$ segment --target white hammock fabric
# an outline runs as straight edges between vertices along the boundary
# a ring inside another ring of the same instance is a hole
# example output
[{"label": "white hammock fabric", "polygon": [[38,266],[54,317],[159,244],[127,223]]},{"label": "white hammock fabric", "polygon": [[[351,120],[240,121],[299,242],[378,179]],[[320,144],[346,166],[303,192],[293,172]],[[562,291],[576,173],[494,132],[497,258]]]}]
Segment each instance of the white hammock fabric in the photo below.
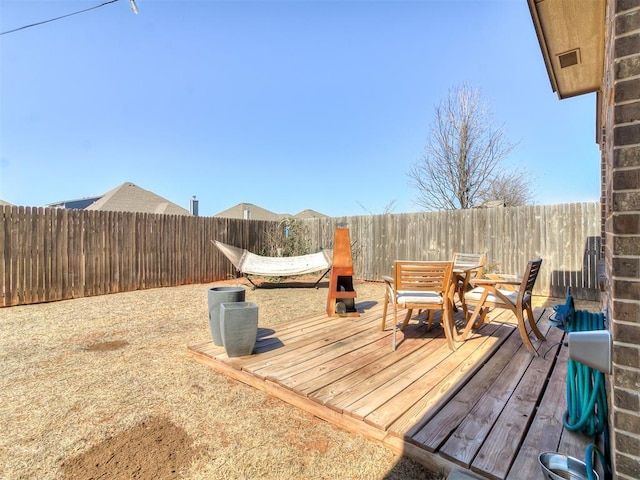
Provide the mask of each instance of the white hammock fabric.
[{"label": "white hammock fabric", "polygon": [[300,256],[284,257],[270,257],[254,254],[245,249],[238,248],[218,241],[212,241],[217,247],[231,262],[239,272],[246,274],[262,276],[291,276],[307,274],[323,270],[330,270],[332,262],[332,250],[326,250],[319,252]]}]

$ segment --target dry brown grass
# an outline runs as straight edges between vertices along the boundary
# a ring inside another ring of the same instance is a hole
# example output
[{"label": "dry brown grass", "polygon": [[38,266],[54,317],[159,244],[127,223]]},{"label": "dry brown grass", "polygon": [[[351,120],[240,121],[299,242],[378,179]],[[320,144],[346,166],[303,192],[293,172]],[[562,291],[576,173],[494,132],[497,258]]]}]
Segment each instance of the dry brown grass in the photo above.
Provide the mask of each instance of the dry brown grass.
[{"label": "dry brown grass", "polygon": [[[230,380],[193,360],[186,352],[187,345],[210,339],[206,291],[213,285],[194,285],[117,294],[44,304],[0,309],[0,360],[2,367],[0,382],[0,416],[3,430],[0,439],[0,479],[65,479],[62,464],[106,444],[137,427],[160,417],[187,433],[193,455],[178,477],[192,479],[234,479],[265,478],[320,479],[431,478],[431,474],[417,465],[360,436],[350,434],[252,388]],[[247,290],[246,299],[259,305],[260,326],[274,325],[292,318],[324,310],[327,292],[326,288],[282,288]],[[383,297],[383,286],[375,283],[358,283],[358,301],[377,300]],[[159,462],[152,451],[146,451],[146,461]],[[109,478],[119,478],[115,469]]]}]

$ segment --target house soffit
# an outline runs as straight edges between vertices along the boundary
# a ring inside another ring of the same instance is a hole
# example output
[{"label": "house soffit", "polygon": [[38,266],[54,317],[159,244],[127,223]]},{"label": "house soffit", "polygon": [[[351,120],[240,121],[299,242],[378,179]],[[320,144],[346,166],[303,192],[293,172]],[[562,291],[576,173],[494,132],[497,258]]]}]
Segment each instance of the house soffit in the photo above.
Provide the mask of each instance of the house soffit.
[{"label": "house soffit", "polygon": [[603,76],[605,22],[606,0],[528,0],[530,12],[553,90],[561,99],[600,90]]}]

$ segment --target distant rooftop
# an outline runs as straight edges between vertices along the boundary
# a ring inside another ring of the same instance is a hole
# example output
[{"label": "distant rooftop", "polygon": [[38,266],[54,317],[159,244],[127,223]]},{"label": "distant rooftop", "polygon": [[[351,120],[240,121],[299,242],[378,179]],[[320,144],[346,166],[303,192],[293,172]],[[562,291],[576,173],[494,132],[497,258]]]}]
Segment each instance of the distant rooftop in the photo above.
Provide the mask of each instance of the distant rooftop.
[{"label": "distant rooftop", "polygon": [[152,192],[145,190],[138,186],[130,182],[126,182],[111,190],[105,194],[99,199],[87,207],[86,210],[109,211],[120,211],[159,214],[180,215],[191,215],[189,211],[182,207]]},{"label": "distant rooftop", "polygon": [[303,219],[308,218],[318,218],[327,217],[327,216],[313,210],[307,209],[295,215],[287,214],[279,214],[250,203],[240,203],[213,216],[218,217],[256,220],[271,221],[278,221],[287,218],[299,218]]},{"label": "distant rooftop", "polygon": [[70,200],[65,200],[57,202],[47,204],[46,207],[53,208],[79,209],[84,209],[95,202],[101,198],[101,196],[94,197],[86,197],[78,199]]},{"label": "distant rooftop", "polygon": [[189,211],[152,192],[145,190],[130,182],[125,182],[101,196],[87,197],[71,200],[65,200],[47,204],[46,206],[51,208],[82,209],[93,211],[118,211],[160,214],[183,215],[192,215]]},{"label": "distant rooftop", "polygon": [[296,218],[325,218],[328,216],[323,214],[316,211],[310,209],[306,209],[293,216]]}]

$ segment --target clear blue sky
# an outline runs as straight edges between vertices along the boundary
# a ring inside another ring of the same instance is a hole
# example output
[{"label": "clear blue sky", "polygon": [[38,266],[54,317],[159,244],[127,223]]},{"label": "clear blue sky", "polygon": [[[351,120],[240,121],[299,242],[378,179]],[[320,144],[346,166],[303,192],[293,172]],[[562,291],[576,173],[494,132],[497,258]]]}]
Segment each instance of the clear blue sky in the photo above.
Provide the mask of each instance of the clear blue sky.
[{"label": "clear blue sky", "polygon": [[[480,88],[498,123],[505,123],[510,140],[520,143],[509,159],[515,165],[523,165],[537,176],[535,196],[536,205],[599,200],[599,152],[595,140],[595,93],[560,101],[552,91],[525,0],[482,1],[208,0],[137,0],[139,15],[132,14],[128,0],[122,0],[94,10],[0,37],[0,199],[17,205],[40,206],[57,201],[100,195],[128,180],[188,209],[192,194],[200,200],[200,215],[211,216],[241,202],[250,202],[278,213],[295,213],[308,208],[333,216],[381,213],[394,200],[393,213],[420,211],[406,172],[422,156],[436,105],[451,87],[467,82]],[[5,31],[88,8],[105,1],[0,0],[0,31]]]}]

